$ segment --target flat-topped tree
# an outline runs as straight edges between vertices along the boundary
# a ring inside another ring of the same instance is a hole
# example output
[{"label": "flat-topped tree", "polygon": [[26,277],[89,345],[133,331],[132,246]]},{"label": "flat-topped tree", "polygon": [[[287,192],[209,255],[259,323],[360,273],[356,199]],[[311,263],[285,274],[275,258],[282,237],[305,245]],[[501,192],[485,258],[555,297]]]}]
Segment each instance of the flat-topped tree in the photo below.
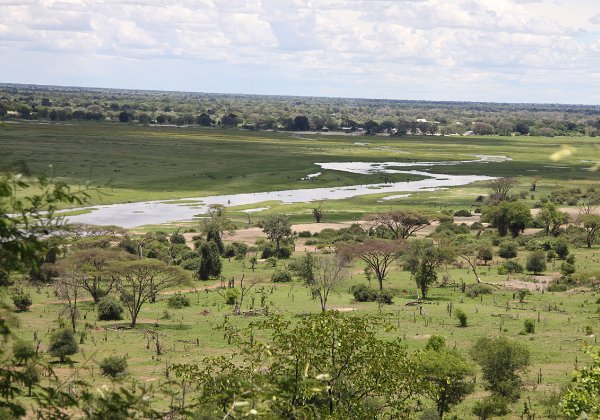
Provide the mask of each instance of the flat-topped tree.
[{"label": "flat-topped tree", "polygon": [[373,228],[382,227],[389,229],[395,239],[406,239],[418,231],[431,224],[429,218],[422,214],[417,212],[404,210],[395,210],[393,211],[383,212],[367,215],[366,219],[370,222]]},{"label": "flat-topped tree", "polygon": [[405,250],[406,246],[404,242],[376,239],[368,239],[361,243],[342,245],[339,250],[340,254],[347,258],[353,259],[358,258],[365,262],[372,270],[375,274],[379,283],[380,290],[383,290],[383,281],[388,273],[388,269],[394,261],[398,260]]},{"label": "flat-topped tree", "polygon": [[159,292],[169,288],[189,283],[189,275],[185,271],[178,267],[172,266],[167,266],[164,262],[157,260],[148,259],[141,260],[117,262],[111,267],[116,280],[115,285],[121,296],[123,302],[130,314],[131,318],[131,326],[135,327],[139,313],[143,305],[149,301],[155,300],[156,296]]}]

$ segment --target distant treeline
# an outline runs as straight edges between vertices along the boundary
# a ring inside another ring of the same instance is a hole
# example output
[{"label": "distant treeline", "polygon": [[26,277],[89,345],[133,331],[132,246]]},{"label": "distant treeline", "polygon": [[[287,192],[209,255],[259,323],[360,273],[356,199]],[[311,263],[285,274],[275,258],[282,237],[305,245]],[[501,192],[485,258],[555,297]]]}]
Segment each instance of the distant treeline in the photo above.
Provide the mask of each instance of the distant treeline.
[{"label": "distant treeline", "polygon": [[0,119],[16,119],[62,121],[74,120],[109,121],[137,124],[182,125],[267,130],[363,132],[369,134],[385,133],[399,135],[409,134],[442,135],[506,135],[575,136],[582,135],[595,136],[600,133],[600,105],[527,104],[421,101],[310,97],[272,96],[155,91],[0,84]]}]

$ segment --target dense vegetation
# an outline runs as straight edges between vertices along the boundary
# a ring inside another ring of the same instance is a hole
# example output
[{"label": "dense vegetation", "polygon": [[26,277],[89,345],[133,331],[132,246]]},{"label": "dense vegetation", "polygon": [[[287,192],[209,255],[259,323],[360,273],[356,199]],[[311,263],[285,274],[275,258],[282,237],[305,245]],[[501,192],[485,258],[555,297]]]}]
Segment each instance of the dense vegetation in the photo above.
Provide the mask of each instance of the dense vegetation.
[{"label": "dense vegetation", "polygon": [[415,134],[445,134],[508,135],[512,134],[548,136],[563,135],[596,135],[600,129],[599,106],[567,105],[407,101],[389,100],[239,95],[181,92],[139,91],[2,84],[0,88],[0,117],[52,121],[117,121],[123,123],[170,125],[195,125],[209,127],[304,131],[321,130],[374,133]]}]

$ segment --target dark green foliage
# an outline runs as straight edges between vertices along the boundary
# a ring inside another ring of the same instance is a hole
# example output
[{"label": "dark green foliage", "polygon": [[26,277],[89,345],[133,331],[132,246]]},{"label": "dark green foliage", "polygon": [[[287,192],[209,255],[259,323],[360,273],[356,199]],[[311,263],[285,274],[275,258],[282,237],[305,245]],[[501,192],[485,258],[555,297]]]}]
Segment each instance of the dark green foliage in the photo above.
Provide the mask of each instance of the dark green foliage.
[{"label": "dark green foliage", "polygon": [[477,283],[475,284],[471,284],[466,286],[465,291],[466,296],[473,298],[477,297],[483,294],[491,294],[493,291],[493,287],[485,284]]},{"label": "dark green foliage", "polygon": [[493,260],[493,250],[490,244],[482,244],[477,247],[477,259],[484,261],[487,266],[488,262]]},{"label": "dark green foliage", "polygon": [[227,305],[234,305],[239,300],[240,296],[240,292],[236,289],[228,289],[225,293],[225,300]]},{"label": "dark green foliage", "polygon": [[176,293],[168,298],[168,305],[170,308],[179,309],[190,306],[190,301],[188,297],[181,293]]},{"label": "dark green foliage", "polygon": [[455,217],[471,217],[472,215],[469,210],[462,209],[457,211],[452,215]]},{"label": "dark green foliage", "polygon": [[362,284],[352,286],[351,291],[354,297],[357,302],[378,302],[384,304],[393,304],[393,293],[388,290],[384,289],[382,290],[369,288],[369,286]]},{"label": "dark green foliage", "polygon": [[456,309],[455,311],[455,315],[459,323],[459,326],[462,327],[467,327],[467,316],[465,312],[460,309]]},{"label": "dark green foliage", "polygon": [[22,340],[18,340],[14,342],[12,349],[13,356],[16,361],[21,364],[28,361],[36,356],[36,350],[33,344],[30,342]]},{"label": "dark green foliage", "polygon": [[225,247],[221,237],[220,232],[213,230],[209,230],[207,233],[206,238],[206,242],[212,242],[216,244],[219,256],[223,254],[225,250]]},{"label": "dark green foliage", "polygon": [[475,222],[470,225],[470,230],[484,230],[484,225],[480,222]]},{"label": "dark green foliage", "polygon": [[32,303],[31,297],[27,294],[22,291],[20,291],[12,295],[12,299],[13,303],[19,312],[29,311],[28,310]]},{"label": "dark green foliage", "polygon": [[516,260],[508,260],[503,262],[501,266],[500,265],[499,270],[500,272],[500,268],[504,269],[505,273],[506,274],[510,274],[523,273],[524,269],[522,265]]},{"label": "dark green foliage", "polygon": [[559,237],[555,242],[554,246],[554,250],[556,253],[559,259],[564,260],[567,258],[570,252],[569,247],[569,242],[563,237]]},{"label": "dark green foliage", "polygon": [[541,250],[537,250],[529,254],[528,259],[527,257],[526,267],[528,271],[532,271],[535,274],[540,274],[546,270],[546,255],[545,251]]},{"label": "dark green foliage", "polygon": [[565,261],[561,263],[560,270],[561,274],[566,277],[571,275],[575,273],[576,269],[574,264],[570,264]]},{"label": "dark green foliage", "polygon": [[170,238],[170,242],[173,244],[186,244],[186,241],[184,235],[179,233],[173,233]]},{"label": "dark green foliage", "polygon": [[103,374],[114,378],[119,377],[124,375],[127,369],[127,361],[125,357],[114,356],[110,356],[103,359],[100,363],[100,367]]},{"label": "dark green foliage", "polygon": [[495,338],[481,337],[476,342],[471,351],[471,356],[481,367],[486,389],[497,395],[501,396],[510,400],[515,400],[519,398],[520,392],[523,385],[520,375],[530,365],[530,354],[526,347],[519,343],[508,339],[504,337]]},{"label": "dark green foliage", "polygon": [[298,237],[301,238],[308,238],[312,237],[312,234],[308,231],[302,231],[298,233]]},{"label": "dark green foliage", "polygon": [[187,259],[183,260],[180,265],[186,270],[198,273],[200,266],[201,262],[201,258],[199,257],[195,257],[197,258]]},{"label": "dark green foliage", "polygon": [[291,271],[302,280],[307,284],[312,284],[315,279],[315,274],[314,272],[316,263],[316,259],[313,253],[306,253],[298,259],[291,262],[288,266]]},{"label": "dark green foliage", "polygon": [[121,304],[113,297],[109,295],[102,298],[99,302],[97,306],[98,320],[105,321],[114,321],[123,319],[123,314],[124,310]]},{"label": "dark green foliage", "polygon": [[53,357],[58,357],[61,363],[65,362],[66,357],[75,354],[79,351],[77,342],[74,333],[71,329],[63,329],[56,330],[51,336],[48,351]]},{"label": "dark green foliage", "polygon": [[458,225],[454,223],[450,222],[443,222],[438,225],[435,230],[435,234],[443,234],[447,236],[457,235],[462,234],[469,234],[470,228],[465,224]]},{"label": "dark green foliage", "polygon": [[489,222],[491,226],[497,228],[499,236],[505,236],[510,232],[513,237],[517,237],[528,225],[531,221],[530,209],[525,203],[519,202],[512,202],[504,201],[499,204],[485,207],[483,210],[481,220],[484,222]]},{"label": "dark green foliage", "polygon": [[279,270],[275,272],[274,272],[272,276],[271,277],[271,281],[276,282],[290,282],[292,281],[292,277],[289,271]]},{"label": "dark green foliage", "polygon": [[210,240],[209,242],[203,243],[200,248],[201,261],[198,273],[198,278],[201,280],[207,280],[211,278],[214,278],[220,275],[222,268],[222,264],[218,247],[216,243]]},{"label": "dark green foliage", "polygon": [[506,240],[501,242],[499,247],[498,254],[501,257],[505,259],[509,259],[517,257],[518,251],[518,243],[512,240]]}]

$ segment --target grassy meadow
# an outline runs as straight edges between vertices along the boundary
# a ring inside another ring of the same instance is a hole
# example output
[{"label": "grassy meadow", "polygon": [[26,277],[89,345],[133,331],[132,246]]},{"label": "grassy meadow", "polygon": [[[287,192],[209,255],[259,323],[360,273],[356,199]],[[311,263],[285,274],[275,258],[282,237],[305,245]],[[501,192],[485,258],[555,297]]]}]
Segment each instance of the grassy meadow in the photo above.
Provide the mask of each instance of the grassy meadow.
[{"label": "grassy meadow", "polygon": [[[33,174],[44,171],[76,187],[90,181],[95,185],[106,185],[101,195],[91,195],[89,205],[301,188],[335,186],[406,180],[407,175],[363,175],[321,170],[314,162],[375,161],[438,161],[475,159],[475,155],[503,155],[512,161],[435,166],[430,172],[518,177],[516,192],[527,191],[524,201],[531,205],[554,189],[599,186],[600,173],[587,170],[600,158],[596,139],[587,137],[405,137],[306,135],[274,132],[140,126],[95,123],[41,124],[24,122],[0,126],[0,168],[22,161]],[[509,418],[520,418],[524,400],[530,398],[538,418],[553,418],[541,402],[569,382],[572,371],[590,361],[582,350],[585,344],[595,344],[600,330],[600,293],[577,287],[564,292],[533,292],[521,304],[514,294],[515,288],[498,287],[493,293],[471,298],[462,293],[459,284],[476,282],[466,265],[454,264],[439,272],[450,279],[451,286],[433,286],[421,312],[417,306],[406,306],[416,298],[415,282],[396,264],[384,284],[397,292],[393,304],[380,307],[375,303],[356,303],[349,290],[353,284],[366,283],[362,264],[356,262],[341,288],[330,298],[330,308],[362,315],[384,315],[397,329],[384,335],[400,338],[410,350],[422,349],[431,334],[445,335],[447,343],[465,355],[478,337],[503,335],[524,343],[531,352],[532,364],[525,378],[526,385],[522,400],[514,404]],[[108,382],[100,375],[97,361],[111,354],[128,356],[129,374],[124,381],[167,381],[171,363],[201,363],[204,357],[229,353],[231,348],[215,328],[233,310],[214,289],[215,281],[199,282],[184,290],[192,304],[186,309],[172,309],[167,306],[168,292],[161,295],[157,303],[144,305],[137,328],[127,329],[128,322],[97,321],[93,303],[85,298],[80,304],[79,330],[82,334],[81,352],[72,358],[77,376],[98,385]],[[461,187],[414,193],[410,197],[381,201],[388,194],[378,191],[370,195],[322,203],[328,222],[360,220],[365,213],[393,208],[409,208],[428,211],[471,209],[477,196],[487,193],[485,182]],[[300,281],[276,285],[269,281],[275,269],[262,260],[254,271],[247,262],[223,259],[223,277],[260,281],[253,291],[257,300],[263,292],[272,310],[291,318],[321,310]],[[18,336],[30,340],[37,334],[45,351],[48,338],[58,319],[68,320],[63,304],[57,301],[52,287],[27,286],[34,302],[29,312],[18,313]],[[268,202],[269,209],[249,216],[241,211],[261,204],[227,209],[226,214],[243,225],[268,214],[283,213],[290,215],[294,223],[312,223],[311,204],[283,204]],[[532,284],[542,281],[530,274],[498,275],[499,256],[489,264],[478,267],[485,282],[502,283],[510,279]],[[600,272],[600,247],[574,250],[577,270]],[[451,412],[459,418],[472,418],[472,405],[485,395],[478,376],[478,389]],[[468,327],[460,328],[447,309],[449,303],[468,314]],[[565,144],[575,148],[574,154],[556,163],[549,158]],[[535,334],[522,335],[524,319],[535,319]],[[533,197],[528,191],[532,178],[540,177],[539,188]],[[173,226],[147,226],[135,231],[172,230]],[[558,265],[550,263],[544,276],[558,276]],[[322,171],[323,175],[313,180],[301,181],[307,174]],[[252,318],[234,317],[233,322],[245,326]],[[65,378],[72,372],[57,364],[57,372]],[[156,335],[162,344],[162,354],[156,355]],[[521,247],[518,258],[523,263],[528,252]],[[284,268],[290,261],[280,260],[277,268]],[[247,310],[252,301],[248,298],[243,309]],[[370,143],[364,147],[354,142]]]}]

